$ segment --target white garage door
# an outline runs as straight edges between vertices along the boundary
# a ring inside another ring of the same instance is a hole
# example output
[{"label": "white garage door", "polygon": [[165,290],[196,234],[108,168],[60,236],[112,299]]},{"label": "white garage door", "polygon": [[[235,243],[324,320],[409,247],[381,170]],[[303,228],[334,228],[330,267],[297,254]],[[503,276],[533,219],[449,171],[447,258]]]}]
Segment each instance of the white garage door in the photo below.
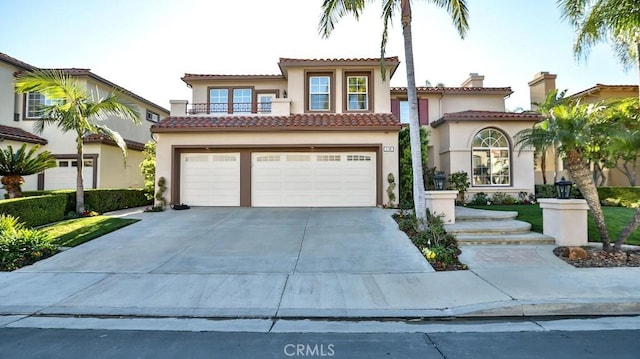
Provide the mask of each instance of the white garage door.
[{"label": "white garage door", "polygon": [[180,196],[181,202],[189,205],[200,206],[240,206],[240,157],[239,153],[224,153],[214,154],[186,153],[181,155],[181,191]]},{"label": "white garage door", "polygon": [[252,153],[252,206],[259,207],[310,207],[376,206],[376,157],[374,152],[330,152],[326,153]]},{"label": "white garage door", "polygon": [[[44,189],[47,190],[72,189],[76,189],[77,185],[77,161],[72,159],[57,159],[57,167],[45,170],[44,177]],[[83,182],[84,188],[93,188],[93,183],[94,163],[92,159],[84,159],[83,176]]]}]

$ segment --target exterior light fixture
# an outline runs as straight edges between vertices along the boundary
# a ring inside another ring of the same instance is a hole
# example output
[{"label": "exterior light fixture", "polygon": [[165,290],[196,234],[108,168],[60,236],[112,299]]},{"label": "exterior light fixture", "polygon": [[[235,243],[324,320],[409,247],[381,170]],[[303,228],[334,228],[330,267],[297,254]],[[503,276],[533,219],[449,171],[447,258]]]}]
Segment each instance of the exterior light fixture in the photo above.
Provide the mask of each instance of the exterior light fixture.
[{"label": "exterior light fixture", "polygon": [[555,186],[557,195],[557,199],[568,199],[570,198],[571,190],[574,182],[566,180],[563,176],[560,181],[555,182]]},{"label": "exterior light fixture", "polygon": [[444,190],[445,182],[446,177],[445,176],[444,172],[436,172],[434,176],[434,184],[435,190]]}]

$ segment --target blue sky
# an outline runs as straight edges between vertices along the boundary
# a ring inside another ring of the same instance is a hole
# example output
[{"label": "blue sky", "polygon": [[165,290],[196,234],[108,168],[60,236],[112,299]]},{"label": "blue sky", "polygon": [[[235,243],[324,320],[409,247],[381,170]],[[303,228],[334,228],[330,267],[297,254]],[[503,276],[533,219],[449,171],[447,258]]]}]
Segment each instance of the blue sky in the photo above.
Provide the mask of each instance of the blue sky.
[{"label": "blue sky", "polygon": [[[36,66],[90,68],[93,72],[167,108],[171,99],[190,99],[190,91],[179,78],[185,73],[248,74],[278,74],[278,57],[315,58],[378,57],[381,27],[379,2],[370,4],[359,23],[349,17],[342,19],[330,39],[321,39],[317,30],[322,0],[256,0],[234,1],[188,0],[71,0],[59,1],[37,0],[0,0],[0,51]],[[539,70],[558,74],[557,87],[573,93],[600,83],[609,84],[638,84],[637,68],[626,73],[606,44],[595,47],[586,60],[576,61],[572,52],[574,33],[569,25],[562,22],[554,0],[469,0],[470,30],[466,40],[459,39],[445,11],[423,1],[414,1],[413,34],[417,84],[423,84],[425,80],[457,87],[472,71],[485,75],[485,86],[511,86],[515,92],[507,101],[507,109],[529,108],[528,83]],[[398,55],[402,62],[391,82],[394,86],[405,86],[404,55],[400,22],[397,18],[390,34],[387,55]]]}]

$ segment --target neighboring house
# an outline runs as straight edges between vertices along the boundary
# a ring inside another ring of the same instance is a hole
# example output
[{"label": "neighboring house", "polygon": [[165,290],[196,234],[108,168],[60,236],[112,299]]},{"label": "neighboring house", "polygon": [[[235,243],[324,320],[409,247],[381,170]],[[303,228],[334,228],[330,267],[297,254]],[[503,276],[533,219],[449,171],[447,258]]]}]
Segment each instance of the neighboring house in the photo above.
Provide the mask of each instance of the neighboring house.
[{"label": "neighboring house", "polygon": [[[143,188],[143,178],[140,172],[139,165],[144,157],[142,149],[150,139],[149,127],[169,114],[167,110],[85,69],[70,68],[61,70],[73,76],[92,93],[98,98],[115,89],[123,92],[125,100],[133,103],[141,119],[141,125],[136,125],[131,122],[116,118],[111,118],[101,122],[119,133],[125,139],[128,149],[128,156],[125,164],[121,151],[114,143],[96,135],[87,135],[84,140],[84,188]],[[5,147],[8,143],[17,148],[24,143],[42,145],[42,150],[49,150],[58,161],[58,167],[47,170],[42,174],[25,177],[24,190],[76,189],[76,156],[75,133],[62,133],[56,126],[47,126],[41,134],[34,134],[33,129],[34,123],[39,117],[38,106],[47,102],[46,98],[38,93],[18,94],[14,92],[14,81],[16,73],[38,69],[0,52],[0,145]]]},{"label": "neighboring house", "polygon": [[169,202],[208,206],[312,206],[325,207],[385,205],[389,202],[386,192],[389,173],[398,179],[398,131],[402,127],[390,109],[389,78],[398,66],[398,57],[386,58],[387,78],[383,81],[379,58],[363,59],[299,59],[281,58],[278,64],[282,73],[277,75],[204,75],[186,74],[182,79],[193,89],[192,104],[185,101],[172,101],[171,116],[152,127],[157,143],[157,164],[156,177],[165,177]]},{"label": "neighboring house", "polygon": [[[613,85],[597,84],[594,86],[566,97],[573,99],[578,100],[582,103],[595,103],[626,98],[638,98],[638,85]],[[528,84],[531,86],[531,98],[532,108],[536,108],[535,103],[543,103],[547,93],[552,90],[556,89],[556,82],[557,75],[546,72],[542,72],[537,75],[536,79]],[[570,176],[564,167],[564,163],[561,159],[557,160],[553,150],[547,151],[546,173],[547,183],[553,184],[554,173],[559,180],[563,175],[568,179]],[[629,181],[625,175],[617,168],[604,169],[605,180],[604,186],[629,186]],[[536,158],[535,174],[536,184],[543,184],[540,159]],[[637,167],[640,168],[640,160]]]},{"label": "neighboring house", "polygon": [[[158,142],[156,176],[167,179],[167,198],[170,202],[212,206],[372,206],[389,204],[387,190],[389,173],[398,181],[398,132],[408,113],[405,88],[390,88],[389,81],[399,63],[397,57],[386,58],[387,79],[383,81],[379,59],[279,59],[279,75],[206,75],[186,74],[182,79],[193,89],[192,101],[172,101],[171,116],[150,128]],[[532,193],[534,189],[533,152],[525,150],[519,157],[513,150],[513,135],[522,129],[531,127],[539,118],[536,114],[505,113],[504,99],[512,93],[510,87],[484,88],[482,75],[473,74],[461,87],[431,87],[418,89],[421,125],[432,127],[429,145],[429,165],[449,173],[463,171],[469,173],[472,184],[469,192],[508,192],[517,197],[520,192]]]},{"label": "neighboring house", "polygon": [[[455,172],[463,171],[469,174],[470,186],[466,194],[468,201],[475,193],[483,192],[489,195],[496,192],[508,193],[517,199],[521,192],[534,193],[533,151],[514,151],[513,136],[521,130],[532,126],[539,118],[538,114],[505,112],[505,98],[513,93],[510,87],[483,87],[484,77],[473,72],[459,87],[418,87],[418,108],[420,124],[429,127],[431,133],[428,146],[428,167],[434,167],[448,175]],[[391,88],[391,110],[402,123],[408,123],[408,108],[406,88]]]}]

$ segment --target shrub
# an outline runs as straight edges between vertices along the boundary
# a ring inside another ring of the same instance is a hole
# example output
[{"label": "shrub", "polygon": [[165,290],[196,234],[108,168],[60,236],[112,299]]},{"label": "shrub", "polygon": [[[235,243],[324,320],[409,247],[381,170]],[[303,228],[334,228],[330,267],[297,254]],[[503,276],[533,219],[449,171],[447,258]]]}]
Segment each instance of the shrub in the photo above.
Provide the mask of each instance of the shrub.
[{"label": "shrub", "polygon": [[501,205],[512,205],[516,203],[517,201],[510,195],[506,193],[502,192],[496,192],[492,195],[491,200],[492,204]]},{"label": "shrub", "polygon": [[389,201],[388,205],[386,205],[390,208],[394,208],[395,206],[396,196],[394,192],[395,188],[396,188],[395,179],[394,175],[390,172],[387,177],[388,185],[387,190],[386,190]]},{"label": "shrub", "polygon": [[489,201],[489,198],[486,193],[482,192],[479,192],[474,194],[470,202],[468,202],[472,205],[487,205]]},{"label": "shrub", "polygon": [[[409,128],[405,126],[399,133],[398,141],[399,153],[399,169],[400,171],[398,185],[399,183],[399,207],[406,209],[413,208],[413,176],[411,152],[410,143]],[[420,131],[423,171],[424,171],[424,165],[427,161],[427,154],[428,134],[426,129],[421,126]]]},{"label": "shrub", "polygon": [[[143,189],[85,189],[85,206],[90,212],[93,211],[101,213],[122,209],[135,207],[139,207],[151,204],[151,200],[148,200]],[[75,194],[75,190],[55,190],[53,191],[35,191],[23,192],[23,196],[44,195],[65,195],[67,199],[66,207],[63,213],[75,212],[76,201]]]},{"label": "shrub", "polygon": [[34,263],[39,260],[51,256],[57,252],[57,247],[51,243],[51,239],[46,233],[36,230],[27,228],[13,216],[12,215],[0,215],[0,271],[10,271]]},{"label": "shrub", "polygon": [[[553,184],[548,184],[544,185],[535,185],[535,198],[556,198],[557,195],[555,187]],[[573,198],[583,198],[582,194],[576,186],[573,186],[570,196]]]},{"label": "shrub", "polygon": [[459,171],[451,174],[448,180],[450,184],[450,189],[458,191],[458,195],[457,200],[458,204],[460,205],[464,204],[465,192],[469,187],[470,185],[468,173],[464,171]]},{"label": "shrub", "polygon": [[640,187],[599,187],[598,190],[599,198],[604,201],[604,204],[609,205],[608,203],[618,206],[622,206],[632,208],[637,208],[640,204]]},{"label": "shrub", "polygon": [[9,215],[16,217],[28,227],[34,227],[58,221],[64,219],[68,203],[67,196],[63,195],[44,195],[46,196],[27,197],[5,200],[0,201],[0,213]]}]

